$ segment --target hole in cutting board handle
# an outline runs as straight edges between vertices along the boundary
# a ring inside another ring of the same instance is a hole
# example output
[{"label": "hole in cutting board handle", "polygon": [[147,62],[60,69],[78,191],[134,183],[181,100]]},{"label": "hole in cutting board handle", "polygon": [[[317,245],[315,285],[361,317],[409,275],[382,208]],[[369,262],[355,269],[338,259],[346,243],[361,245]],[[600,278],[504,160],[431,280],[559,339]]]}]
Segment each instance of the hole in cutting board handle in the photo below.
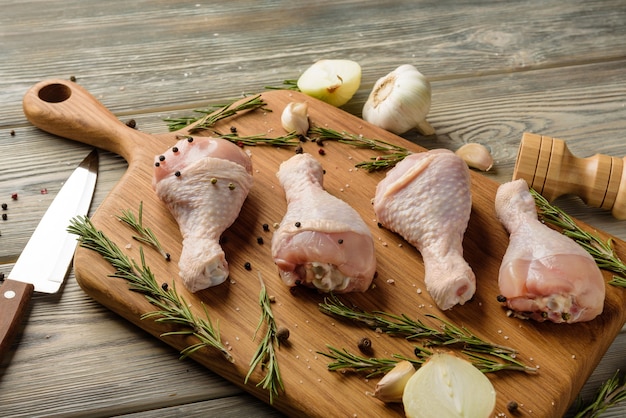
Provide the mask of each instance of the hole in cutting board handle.
[{"label": "hole in cutting board handle", "polygon": [[44,86],[40,89],[38,93],[38,97],[42,100],[49,103],[59,103],[64,101],[68,99],[71,95],[71,89],[67,86],[63,84],[59,83],[55,83]]}]

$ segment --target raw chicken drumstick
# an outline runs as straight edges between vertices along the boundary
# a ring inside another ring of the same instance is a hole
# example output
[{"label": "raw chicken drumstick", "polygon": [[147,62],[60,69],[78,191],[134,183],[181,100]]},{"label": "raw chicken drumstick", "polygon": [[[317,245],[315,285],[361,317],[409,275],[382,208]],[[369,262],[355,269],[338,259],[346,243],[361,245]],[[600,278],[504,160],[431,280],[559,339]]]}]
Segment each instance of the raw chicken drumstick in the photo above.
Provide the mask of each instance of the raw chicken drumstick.
[{"label": "raw chicken drumstick", "polygon": [[547,320],[558,323],[564,322],[571,323],[591,320],[602,312],[605,298],[605,283],[601,272],[591,255],[572,239],[550,228],[538,220],[535,202],[528,189],[528,185],[522,178],[499,186],[496,196],[495,205],[497,216],[510,234],[510,240],[499,271],[499,286],[501,294],[506,298],[506,304],[517,316],[543,321]]},{"label": "raw chicken drumstick", "polygon": [[288,206],[286,214],[272,237],[272,255],[283,281],[289,286],[301,285],[316,288],[322,291],[341,293],[367,290],[372,282],[376,268],[376,262],[373,239],[367,226],[356,211],[344,201],[333,196],[323,189],[323,168],[310,154],[297,154],[281,164],[277,174],[279,181],[285,192]]},{"label": "raw chicken drumstick", "polygon": [[471,213],[471,199],[469,170],[465,162],[449,150],[438,149],[410,155],[394,167],[377,186],[374,202],[374,210],[379,221],[383,226],[400,235],[419,250],[423,258],[425,270],[425,284],[429,293],[440,309],[447,310],[458,304],[463,304],[473,296],[475,291],[475,275],[463,257],[462,241]]},{"label": "raw chicken drumstick", "polygon": [[236,219],[252,185],[252,166],[249,156],[238,146],[222,138],[199,137],[188,136],[181,140],[166,152],[155,157],[153,185],[157,195],[166,205],[178,223],[183,239],[183,246],[179,262],[180,275],[185,285],[190,291],[194,292],[223,283],[230,274],[224,252],[219,243],[220,236]]}]

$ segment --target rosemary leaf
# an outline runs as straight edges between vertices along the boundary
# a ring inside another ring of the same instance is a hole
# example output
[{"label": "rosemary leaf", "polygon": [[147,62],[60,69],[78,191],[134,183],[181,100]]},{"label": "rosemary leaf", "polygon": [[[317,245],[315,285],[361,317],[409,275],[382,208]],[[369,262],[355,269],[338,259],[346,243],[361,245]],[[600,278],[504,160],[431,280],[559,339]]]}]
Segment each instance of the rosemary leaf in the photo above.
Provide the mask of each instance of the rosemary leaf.
[{"label": "rosemary leaf", "polygon": [[276,323],[271,307],[271,302],[260,274],[259,279],[261,283],[261,290],[259,296],[259,302],[261,309],[261,316],[254,335],[254,339],[261,328],[265,323],[265,332],[251,360],[249,370],[245,378],[244,383],[246,383],[255,369],[259,366],[265,371],[264,376],[257,385],[269,391],[269,401],[272,405],[274,397],[279,395],[279,390],[284,391],[284,388],[279,368],[275,348],[280,346],[280,341],[277,336],[278,329]]},{"label": "rosemary leaf", "polygon": [[300,90],[297,85],[297,79],[285,79],[287,80],[283,80],[282,85],[277,87],[273,86],[266,86],[263,88],[270,90],[285,90],[300,91]]},{"label": "rosemary leaf", "polygon": [[182,333],[196,337],[199,342],[181,352],[181,359],[203,347],[211,347],[219,350],[228,361],[233,362],[235,361],[221,341],[218,327],[213,325],[207,310],[203,303],[206,319],[195,317],[191,311],[187,302],[177,292],[174,284],[170,286],[162,286],[158,284],[153,274],[145,262],[143,249],[140,249],[140,264],[130,258],[113,242],[101,231],[97,230],[89,218],[85,216],[80,216],[72,219],[67,231],[77,236],[81,246],[99,253],[102,257],[114,267],[115,272],[109,276],[127,280],[130,289],[143,294],[150,303],[155,306],[157,310],[142,314],[142,319],[152,318],[157,322],[186,327],[186,329],[164,333],[163,335],[174,335],[174,333]]},{"label": "rosemary leaf", "polygon": [[164,251],[159,241],[153,231],[149,228],[143,226],[142,214],[143,210],[143,200],[139,206],[138,214],[137,218],[131,210],[123,210],[121,215],[116,216],[118,219],[137,231],[141,235],[133,235],[133,239],[146,244],[154,248],[169,262],[171,258],[170,254]]},{"label": "rosemary leaf", "polygon": [[273,138],[267,137],[262,134],[247,136],[242,136],[235,134],[224,134],[214,131],[214,133],[219,137],[227,140],[238,145],[255,146],[262,145],[278,147],[296,147],[300,145],[299,135],[292,133],[286,135]]},{"label": "rosemary leaf", "polygon": [[622,375],[618,369],[615,374],[609,379],[603,383],[596,393],[594,399],[586,405],[581,402],[577,406],[574,418],[596,418],[611,407],[626,400],[626,380],[623,374]]},{"label": "rosemary leaf", "polygon": [[599,236],[583,230],[575,223],[573,219],[560,209],[552,205],[538,192],[531,188],[530,192],[533,196],[538,209],[539,216],[542,221],[560,228],[563,234],[571,238],[585,249],[594,259],[599,268],[610,271],[619,275],[621,277],[615,277],[608,283],[615,286],[626,287],[626,265],[618,256],[614,251],[611,238],[604,242]]}]

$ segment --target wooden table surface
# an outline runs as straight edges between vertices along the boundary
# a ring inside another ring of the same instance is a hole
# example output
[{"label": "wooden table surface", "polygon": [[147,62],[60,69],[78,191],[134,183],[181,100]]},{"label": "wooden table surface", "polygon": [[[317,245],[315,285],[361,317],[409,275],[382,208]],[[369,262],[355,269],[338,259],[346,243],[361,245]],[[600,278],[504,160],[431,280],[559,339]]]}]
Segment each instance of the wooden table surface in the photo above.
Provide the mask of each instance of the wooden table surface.
[{"label": "wooden table surface", "polygon": [[[437,134],[426,138],[413,131],[402,136],[425,147],[456,149],[466,142],[479,142],[490,147],[496,164],[487,176],[501,183],[510,180],[523,131],[565,139],[573,154],[584,158],[599,153],[622,157],[626,154],[626,2],[619,0],[595,1],[392,1],[364,2],[340,0],[314,2],[233,0],[226,2],[170,1],[85,1],[31,0],[3,2],[0,22],[0,201],[8,205],[6,220],[0,220],[0,272],[8,274],[43,213],[73,168],[91,150],[88,146],[53,136],[31,126],[22,114],[22,97],[29,87],[46,78],[74,78],[123,121],[134,119],[140,130],[156,134],[168,130],[163,118],[191,115],[193,109],[238,98],[293,79],[319,58],[339,58],[357,60],[363,68],[362,87],[344,109],[358,116],[375,81],[403,63],[413,64],[432,81],[432,108],[428,118]],[[178,361],[178,352],[94,302],[79,288],[71,271],[63,291],[56,295],[36,295],[8,356],[0,363],[0,416],[103,416],[164,417],[175,416],[268,417],[282,414],[190,360]],[[626,241],[626,221],[617,221],[606,211],[590,208],[574,197],[564,197],[555,202],[573,216]],[[626,369],[626,332],[621,332],[581,392],[586,399],[618,369]],[[104,151],[92,213],[125,171],[127,163],[120,157]],[[626,404],[609,410],[602,417],[625,416]]]}]

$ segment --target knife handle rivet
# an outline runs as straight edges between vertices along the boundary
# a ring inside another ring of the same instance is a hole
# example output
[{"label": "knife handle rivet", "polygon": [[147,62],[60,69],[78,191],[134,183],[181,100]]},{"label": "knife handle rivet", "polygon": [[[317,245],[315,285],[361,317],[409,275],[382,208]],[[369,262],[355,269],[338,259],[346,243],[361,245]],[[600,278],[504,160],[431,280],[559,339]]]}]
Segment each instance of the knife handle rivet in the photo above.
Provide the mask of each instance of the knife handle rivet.
[{"label": "knife handle rivet", "polygon": [[9,290],[5,292],[4,293],[3,295],[5,299],[13,299],[16,295],[16,294],[13,290]]}]

